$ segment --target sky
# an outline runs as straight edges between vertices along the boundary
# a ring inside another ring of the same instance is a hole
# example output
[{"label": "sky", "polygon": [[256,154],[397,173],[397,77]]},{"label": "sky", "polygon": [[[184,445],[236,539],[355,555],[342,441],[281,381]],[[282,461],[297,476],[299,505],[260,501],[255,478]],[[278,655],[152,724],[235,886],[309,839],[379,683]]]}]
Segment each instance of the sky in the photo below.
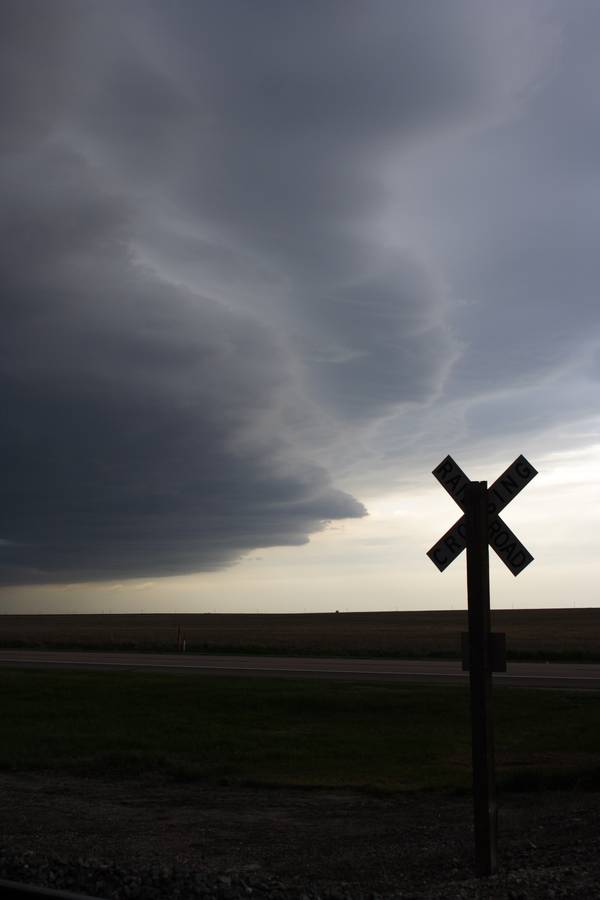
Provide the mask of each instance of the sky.
[{"label": "sky", "polygon": [[2,271],[0,350],[0,612],[275,612],[465,608],[465,553],[440,574],[425,553],[462,513],[430,473],[448,453],[471,478],[492,482],[522,453],[539,472],[501,516],[536,559],[517,578],[491,553],[492,607],[600,606],[600,301],[600,54],[600,5],[594,0],[360,0],[204,0],[52,0],[4,0],[0,6],[0,264]]}]

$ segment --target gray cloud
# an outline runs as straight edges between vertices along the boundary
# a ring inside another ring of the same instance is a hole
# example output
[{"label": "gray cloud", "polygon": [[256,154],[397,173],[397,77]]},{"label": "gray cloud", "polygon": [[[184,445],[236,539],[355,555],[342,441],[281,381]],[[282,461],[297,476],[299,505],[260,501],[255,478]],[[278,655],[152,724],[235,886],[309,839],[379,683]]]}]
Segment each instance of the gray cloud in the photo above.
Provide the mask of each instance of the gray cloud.
[{"label": "gray cloud", "polygon": [[[169,284],[134,263],[127,249],[129,226],[126,205],[99,189],[95,173],[71,154],[54,147],[45,151],[42,171],[36,151],[28,164],[20,157],[21,180],[29,187],[3,209],[2,233],[11,238],[4,246],[3,282],[7,290],[1,344],[4,426],[2,438],[4,543],[1,548],[4,582],[82,580],[194,571],[226,565],[254,546],[302,543],[328,519],[365,514],[359,502],[332,487],[324,470],[295,452],[277,426],[287,406],[290,374],[277,337],[256,318]],[[11,167],[3,193],[9,199],[15,169]]]},{"label": "gray cloud", "polygon": [[[445,276],[449,319],[462,344],[447,379],[432,402],[386,422],[380,437],[386,460],[403,459],[405,467],[421,466],[424,453],[434,461],[448,451],[464,456],[498,454],[505,443],[507,456],[533,445],[543,452],[568,446],[584,431],[589,441],[600,438],[597,425],[597,388],[593,362],[600,340],[600,318],[598,256],[595,248],[600,206],[598,157],[594,152],[600,133],[594,112],[598,62],[595,47],[600,21],[595,3],[578,2],[545,6],[548,17],[538,22],[539,45],[547,44],[544,66],[510,116],[474,133],[439,142],[413,164],[407,176],[400,172],[397,183],[407,202],[395,219],[403,231],[413,230],[413,240],[427,248]],[[546,25],[555,37],[547,42]],[[410,426],[408,441],[403,434],[403,427]]]},{"label": "gray cloud", "polygon": [[[524,173],[522,148],[535,149],[540,130],[522,111],[537,104],[546,124],[552,39],[536,3],[451,3],[264,3],[110,2],[92,5],[19,0],[2,6],[4,113],[0,164],[3,294],[2,370],[4,509],[1,550],[3,582],[68,581],[192,572],[229,564],[253,547],[301,543],[330,519],[365,515],[362,503],[333,484],[365,484],[365,468],[380,460],[379,472],[437,439],[448,395],[466,392],[457,414],[469,434],[468,404],[496,389],[511,338],[508,382],[555,373],[559,354],[564,365],[597,321],[593,297],[578,291],[579,329],[566,330],[562,297],[576,267],[588,287],[597,273],[584,216],[580,231],[557,216]],[[530,344],[542,307],[522,300],[527,290],[544,299],[544,339]],[[519,192],[520,226],[516,224],[501,172]],[[559,263],[564,282],[545,263],[550,256]],[[544,225],[531,240],[533,210]],[[469,241],[476,259],[464,261]]]},{"label": "gray cloud", "polygon": [[2,24],[0,35],[0,108],[2,112],[2,129],[0,137],[0,151],[18,151],[30,142],[41,138],[56,126],[57,117],[64,113],[73,89],[71,77],[77,51],[77,43],[82,10],[80,3],[63,0],[51,6],[41,0],[26,0],[22,3],[10,2],[4,4],[1,12]]},{"label": "gray cloud", "polygon": [[[469,390],[471,404],[478,394],[483,407],[489,393],[491,409],[498,406],[493,396],[506,391],[516,395],[502,401],[513,408],[512,428],[532,433],[596,413],[586,363],[600,339],[599,264],[595,236],[600,225],[599,165],[590,152],[600,138],[600,128],[592,110],[597,56],[590,36],[597,33],[600,22],[594,4],[576,3],[565,14],[559,51],[543,85],[529,104],[528,114],[500,137],[496,147],[475,147],[460,180],[464,187],[475,176],[479,190],[476,202],[468,201],[472,212],[460,223],[473,255],[469,265],[456,272],[454,286],[468,301],[456,320],[470,346],[448,387],[455,391]],[[510,418],[496,410],[487,417],[489,428]]]},{"label": "gray cloud", "polygon": [[305,305],[313,330],[309,339],[308,362],[313,389],[324,403],[341,416],[362,420],[377,418],[402,404],[426,401],[437,388],[454,343],[448,329],[440,319],[439,289],[425,268],[412,259],[399,256],[393,267],[324,295],[317,294]]}]

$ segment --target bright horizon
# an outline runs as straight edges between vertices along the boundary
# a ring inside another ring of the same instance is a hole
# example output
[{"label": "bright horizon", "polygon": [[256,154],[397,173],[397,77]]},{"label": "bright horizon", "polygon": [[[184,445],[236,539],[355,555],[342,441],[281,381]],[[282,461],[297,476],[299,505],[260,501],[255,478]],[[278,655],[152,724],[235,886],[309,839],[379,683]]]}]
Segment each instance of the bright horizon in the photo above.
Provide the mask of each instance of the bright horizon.
[{"label": "bright horizon", "polygon": [[[271,548],[254,553],[230,570],[199,576],[102,584],[79,584],[5,590],[1,613],[72,613],[163,612],[298,613],[305,612],[467,609],[465,552],[440,574],[424,553],[461,513],[431,475],[431,485],[373,499],[368,518],[340,524],[313,537],[309,544],[292,548]],[[504,510],[503,519],[534,555],[534,561],[515,578],[490,549],[491,608],[596,607],[600,603],[591,569],[595,569],[594,538],[600,527],[600,490],[591,477],[600,460],[600,446],[582,454],[568,452],[541,460],[542,470]],[[473,468],[473,478],[481,474],[481,467]],[[565,506],[578,514],[559,512]]]}]

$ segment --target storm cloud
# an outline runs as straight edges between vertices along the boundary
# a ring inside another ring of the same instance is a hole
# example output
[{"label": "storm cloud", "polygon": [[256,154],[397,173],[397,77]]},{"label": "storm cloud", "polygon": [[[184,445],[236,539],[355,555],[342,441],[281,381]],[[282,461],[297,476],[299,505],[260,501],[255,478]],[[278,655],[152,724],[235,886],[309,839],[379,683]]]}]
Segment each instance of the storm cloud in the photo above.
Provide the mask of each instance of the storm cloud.
[{"label": "storm cloud", "polygon": [[[2,311],[1,353],[2,385],[0,579],[7,584],[84,581],[197,572],[229,565],[253,548],[302,543],[332,520],[366,515],[356,487],[377,478],[437,441],[446,415],[460,395],[461,440],[468,442],[478,403],[530,381],[551,378],[570,366],[598,323],[597,261],[583,185],[577,212],[566,146],[557,141],[533,188],[526,167],[536,165],[558,84],[575,133],[579,125],[569,97],[582,95],[561,68],[577,42],[588,7],[575,3],[570,32],[540,3],[372,3],[104,2],[6,0],[0,12],[2,124],[0,148]],[[569,289],[578,315],[564,317],[564,296]],[[558,171],[565,175],[563,195],[550,188]],[[585,141],[598,136],[586,118]],[[552,423],[550,408],[537,427]]]}]

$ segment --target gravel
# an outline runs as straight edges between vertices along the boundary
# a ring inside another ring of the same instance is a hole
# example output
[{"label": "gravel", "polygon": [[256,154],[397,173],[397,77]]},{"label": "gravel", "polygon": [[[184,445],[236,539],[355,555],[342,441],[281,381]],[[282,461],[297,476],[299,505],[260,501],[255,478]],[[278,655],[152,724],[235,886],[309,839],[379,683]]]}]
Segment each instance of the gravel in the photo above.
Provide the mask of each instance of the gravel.
[{"label": "gravel", "polygon": [[0,813],[0,878],[107,898],[238,900],[244,898],[307,900],[450,900],[456,898],[487,900],[588,900],[600,896],[600,795],[575,793],[515,794],[501,797],[498,875],[477,879],[473,872],[470,798],[429,794],[374,796],[348,791],[263,790],[228,786],[187,785],[142,781],[116,784],[40,774],[25,776],[1,774],[0,787],[4,801]]},{"label": "gravel", "polygon": [[263,872],[229,870],[220,874],[170,865],[155,865],[133,869],[94,859],[67,859],[56,856],[42,857],[30,851],[18,854],[2,851],[0,855],[0,878],[78,892],[99,898],[143,898],[147,900],[183,900],[187,898],[209,898],[213,900],[237,900],[241,898],[267,898],[271,900],[385,900],[445,900],[449,898],[485,898],[491,900],[550,900],[557,898],[589,900],[598,897],[600,866],[591,860],[584,864],[550,866],[542,868],[521,868],[483,879],[444,880],[442,884],[430,885],[423,889],[401,884],[388,891],[380,892],[342,882],[326,885],[300,884],[293,878],[284,880]]}]

